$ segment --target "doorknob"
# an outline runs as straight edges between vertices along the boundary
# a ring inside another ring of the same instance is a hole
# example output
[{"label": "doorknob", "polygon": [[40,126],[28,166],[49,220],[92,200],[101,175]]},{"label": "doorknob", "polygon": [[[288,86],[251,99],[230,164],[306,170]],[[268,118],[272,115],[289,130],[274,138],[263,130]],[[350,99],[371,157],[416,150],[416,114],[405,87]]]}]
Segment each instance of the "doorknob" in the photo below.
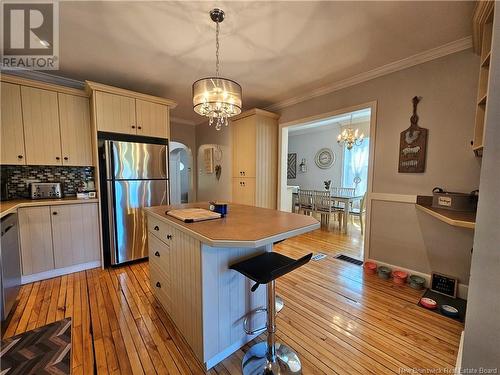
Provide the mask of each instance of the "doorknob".
[{"label": "doorknob", "polygon": [[160,254],[157,250],[154,255],[158,257],[160,257]]},{"label": "doorknob", "polygon": [[155,226],[154,229],[155,231],[159,231],[159,227],[157,226]]},{"label": "doorknob", "polygon": [[158,282],[156,283],[156,287],[161,288],[161,284],[162,283]]},{"label": "doorknob", "polygon": [[168,240],[169,239],[172,239],[172,234],[171,236],[170,234],[166,236]]}]

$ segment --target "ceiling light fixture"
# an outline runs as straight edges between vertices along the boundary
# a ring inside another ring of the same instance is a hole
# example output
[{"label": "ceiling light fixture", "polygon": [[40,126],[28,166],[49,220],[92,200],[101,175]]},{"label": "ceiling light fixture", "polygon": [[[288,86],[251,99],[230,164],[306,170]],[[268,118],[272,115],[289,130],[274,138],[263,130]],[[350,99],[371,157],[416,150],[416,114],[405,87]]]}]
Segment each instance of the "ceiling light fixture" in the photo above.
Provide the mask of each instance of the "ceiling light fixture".
[{"label": "ceiling light fixture", "polygon": [[359,129],[353,130],[351,126],[352,124],[352,115],[351,113],[349,127],[344,129],[337,137],[337,143],[341,146],[346,146],[347,150],[351,150],[355,146],[360,146],[363,141],[364,137],[363,133],[359,134]]},{"label": "ceiling light fixture", "polygon": [[228,126],[228,118],[241,113],[242,97],[242,90],[240,85],[236,82],[219,76],[220,65],[219,56],[219,36],[220,24],[224,19],[225,13],[220,9],[216,8],[210,11],[211,20],[216,23],[216,73],[215,77],[209,77],[200,79],[194,82],[192,87],[193,95],[193,108],[196,113],[209,118],[209,126],[215,125],[216,130],[220,130],[223,125]]}]

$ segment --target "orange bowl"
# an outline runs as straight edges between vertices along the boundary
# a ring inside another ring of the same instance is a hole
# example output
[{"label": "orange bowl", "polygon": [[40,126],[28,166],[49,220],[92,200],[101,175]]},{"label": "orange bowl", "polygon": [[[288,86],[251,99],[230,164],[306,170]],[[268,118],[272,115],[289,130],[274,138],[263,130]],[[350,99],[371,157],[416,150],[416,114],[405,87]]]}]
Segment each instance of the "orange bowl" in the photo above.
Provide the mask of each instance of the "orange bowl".
[{"label": "orange bowl", "polygon": [[376,263],[372,262],[365,262],[364,265],[364,270],[366,274],[368,274],[372,275],[376,274],[377,268],[377,267]]},{"label": "orange bowl", "polygon": [[406,272],[397,270],[393,272],[393,279],[394,283],[399,284],[405,284],[407,280],[408,276],[408,272],[407,274]]}]

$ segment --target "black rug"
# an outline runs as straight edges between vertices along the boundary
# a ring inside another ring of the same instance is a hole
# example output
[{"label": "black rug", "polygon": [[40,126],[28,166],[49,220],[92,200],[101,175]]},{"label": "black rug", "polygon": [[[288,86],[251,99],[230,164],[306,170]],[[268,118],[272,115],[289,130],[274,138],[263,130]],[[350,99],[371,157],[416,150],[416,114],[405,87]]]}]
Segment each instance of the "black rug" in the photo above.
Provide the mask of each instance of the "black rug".
[{"label": "black rug", "polygon": [[[457,298],[453,298],[427,289],[423,296],[424,297],[433,299],[438,304],[437,308],[431,311],[455,320],[459,321],[463,323],[465,319],[467,303],[467,301],[463,299]],[[458,315],[456,318],[447,316],[441,313],[440,305],[449,305],[458,309]],[[422,307],[418,302],[417,304]]]},{"label": "black rug", "polygon": [[334,257],[337,259],[351,263],[359,266],[363,264],[363,261],[357,259],[341,254]]},{"label": "black rug", "polygon": [[1,341],[0,360],[0,374],[11,375],[17,374],[21,375],[36,374],[71,374],[71,318],[67,318]]}]

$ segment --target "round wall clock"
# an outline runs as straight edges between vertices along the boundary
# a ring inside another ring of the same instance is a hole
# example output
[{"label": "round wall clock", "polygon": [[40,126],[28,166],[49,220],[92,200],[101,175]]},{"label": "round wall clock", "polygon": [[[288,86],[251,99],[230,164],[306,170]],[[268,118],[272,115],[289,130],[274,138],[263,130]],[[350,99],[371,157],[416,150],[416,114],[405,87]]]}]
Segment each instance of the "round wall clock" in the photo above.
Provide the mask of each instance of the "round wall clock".
[{"label": "round wall clock", "polygon": [[333,164],[335,160],[335,156],[331,149],[327,148],[321,148],[317,153],[315,157],[315,162],[318,167],[322,169],[326,169],[330,168]]}]

